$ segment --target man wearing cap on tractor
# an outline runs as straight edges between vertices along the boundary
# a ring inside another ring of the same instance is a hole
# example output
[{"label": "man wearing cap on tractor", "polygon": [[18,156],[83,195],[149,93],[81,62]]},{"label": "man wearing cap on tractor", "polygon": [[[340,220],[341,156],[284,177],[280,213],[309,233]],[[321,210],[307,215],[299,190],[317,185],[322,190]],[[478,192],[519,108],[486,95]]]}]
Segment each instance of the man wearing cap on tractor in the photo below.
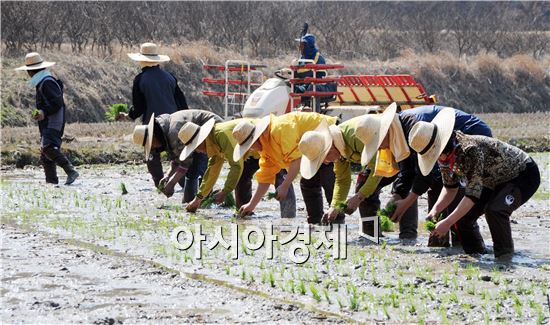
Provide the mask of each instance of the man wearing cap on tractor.
[{"label": "man wearing cap on tractor", "polygon": [[423,175],[428,175],[437,162],[441,171],[444,187],[437,201],[426,218],[433,219],[456,198],[461,177],[466,181],[465,195],[458,205],[446,219],[437,222],[434,232],[437,236],[444,236],[456,222],[464,227],[459,227],[464,251],[469,254],[486,253],[484,242],[478,228],[472,225],[484,213],[493,239],[495,257],[507,259],[513,255],[514,249],[510,223],[510,217],[513,212],[531,198],[540,184],[540,173],[537,165],[531,157],[520,149],[493,138],[468,135],[454,129],[455,119],[453,112],[443,110],[430,122],[418,122],[412,129],[409,136],[410,147],[418,153],[418,167]]},{"label": "man wearing cap on tractor", "polygon": [[[174,75],[160,68],[160,63],[169,61],[171,59],[166,55],[159,54],[157,45],[153,43],[142,43],[140,49],[140,53],[128,53],[129,58],[139,63],[142,70],[134,79],[132,90],[132,105],[128,114],[122,112],[117,119],[130,119],[134,120],[140,117],[143,125],[147,124],[153,113],[157,116],[164,114],[171,114],[179,110],[189,109],[184,95],[178,85],[177,80]],[[153,149],[150,154],[146,159],[148,170],[153,179],[155,186],[158,186],[160,181],[163,177],[163,172],[160,155],[161,151]],[[189,175],[195,177],[191,182],[197,182],[199,177],[194,174],[202,174],[206,164],[206,158],[200,155],[197,159],[197,164],[190,170]],[[193,170],[200,167],[203,170]]]},{"label": "man wearing cap on tractor", "polygon": [[[384,162],[384,155],[375,155],[379,145],[385,136],[379,136],[377,141],[373,141],[366,147],[360,139],[366,137],[366,132],[373,132],[379,135],[387,133],[391,125],[396,111],[396,105],[392,104],[381,114],[370,114],[353,118],[337,126],[332,125],[323,130],[317,130],[305,133],[300,143],[300,148],[303,153],[300,172],[303,177],[308,177],[315,172],[320,163],[334,162],[334,168],[336,179],[331,207],[325,217],[325,223],[342,223],[344,219],[344,213],[353,213],[359,206],[361,217],[375,216],[380,204],[379,197],[380,189],[384,186],[390,184],[398,170],[392,165]],[[368,181],[359,183],[356,189],[356,194],[346,201],[351,184],[351,163],[362,163],[373,176],[368,178]],[[398,146],[392,144],[391,149],[398,161],[408,158],[409,152],[406,142]],[[374,235],[374,222],[363,222],[363,232],[369,235]],[[321,144],[326,150],[320,150]]]},{"label": "man wearing cap on tractor", "polygon": [[[188,212],[194,212],[199,208],[201,203],[206,196],[210,194],[220,174],[224,161],[228,161],[230,168],[223,189],[214,195],[214,203],[219,204],[225,201],[226,196],[232,192],[236,187],[243,170],[243,158],[233,161],[233,154],[236,142],[232,134],[232,129],[241,121],[238,119],[220,123],[207,123],[200,127],[193,123],[186,123],[180,131],[180,138],[184,143],[188,143],[183,149],[180,155],[180,160],[184,160],[195,151],[203,153],[208,156],[208,165],[198,193],[193,200],[188,204],[186,208]],[[193,140],[188,140],[197,134]]]},{"label": "man wearing cap on tractor", "polygon": [[[416,202],[418,197],[427,192],[428,192],[428,208],[431,209],[443,187],[439,170],[435,167],[428,176],[422,175],[418,169],[417,159],[417,155],[413,152],[408,159],[399,162],[399,173],[396,179],[393,183],[392,192],[397,205],[396,210],[392,216],[392,220],[400,223],[400,238],[416,238],[418,222],[418,215]],[[405,137],[409,136],[410,131],[415,124],[420,121],[429,122],[433,120],[438,113],[445,109],[449,109],[454,112],[456,122],[453,128],[466,134],[477,135],[492,136],[491,129],[487,124],[477,117],[457,109],[437,105],[419,106],[418,107],[400,112],[398,116],[398,120],[401,124]],[[430,246],[449,246],[448,240],[438,243],[434,238],[430,238]],[[458,197],[450,206],[449,210],[443,211],[443,218],[459,201]]]},{"label": "man wearing cap on tractor", "polygon": [[[190,168],[195,162],[193,156],[188,157],[183,161],[179,159],[183,149],[188,143],[192,139],[182,138],[182,129],[187,123],[191,122],[196,125],[201,126],[207,123],[214,123],[223,121],[221,117],[210,111],[190,109],[191,110],[178,111],[172,114],[164,114],[157,116],[153,113],[148,125],[137,125],[134,130],[133,137],[134,143],[145,148],[145,156],[148,157],[151,150],[167,151],[172,162],[170,172],[159,181],[159,188],[163,193],[169,197],[173,195],[175,184],[179,182],[183,177],[187,175]],[[195,183],[185,182],[183,202],[190,202],[196,195],[197,187]]]},{"label": "man wearing cap on tractor", "polygon": [[[241,215],[251,214],[263,196],[275,181],[275,175],[282,169],[286,169],[288,173],[282,183],[276,190],[276,199],[283,200],[286,196],[290,185],[299,172],[301,153],[298,148],[298,144],[303,134],[318,127],[320,123],[334,124],[338,118],[314,113],[293,112],[279,116],[270,115],[260,119],[253,125],[250,121],[242,120],[232,132],[237,142],[234,154],[234,160],[239,160],[250,150],[260,152],[260,168],[256,175],[258,186],[250,202],[242,206],[239,211]],[[333,182],[320,180],[315,187],[307,188],[306,194],[301,180],[301,185],[308,215],[308,223],[320,223],[323,213],[321,186],[329,203],[332,199]],[[319,174],[323,179],[326,175]]]},{"label": "man wearing cap on tractor", "polygon": [[40,134],[41,152],[40,160],[43,166],[47,183],[58,184],[56,165],[61,166],[67,175],[65,185],[70,185],[76,180],[79,174],[74,168],[72,164],[60,150],[65,124],[65,111],[66,109],[63,96],[63,83],[59,80],[54,78],[47,68],[53,66],[55,62],[44,61],[38,53],[34,52],[27,54],[25,58],[25,65],[14,69],[20,71],[27,71],[30,78],[29,84],[36,89],[36,107],[32,113],[32,117],[38,124]]}]

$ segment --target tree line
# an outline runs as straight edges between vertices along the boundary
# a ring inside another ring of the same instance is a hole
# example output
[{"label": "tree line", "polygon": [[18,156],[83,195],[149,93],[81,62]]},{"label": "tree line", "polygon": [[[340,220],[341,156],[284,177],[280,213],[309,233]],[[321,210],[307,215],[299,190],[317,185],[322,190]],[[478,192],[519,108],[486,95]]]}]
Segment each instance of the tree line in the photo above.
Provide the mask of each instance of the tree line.
[{"label": "tree line", "polygon": [[407,48],[420,53],[452,52],[458,57],[483,53],[494,53],[503,58],[521,53],[539,58],[548,53],[550,44],[550,2],[308,2],[85,2],[48,2],[2,1],[1,6],[1,38],[6,54],[20,54],[26,51],[48,49],[60,49],[63,44],[69,44],[73,52],[87,52],[103,56],[112,54],[117,49],[137,48],[140,43],[148,41],[185,47],[186,42],[204,40],[218,47],[236,50],[253,58],[270,57],[285,54],[297,49],[293,39],[298,37],[303,23],[308,22],[312,33],[317,36],[320,48],[331,57],[349,59],[365,57],[385,60],[398,56]]}]

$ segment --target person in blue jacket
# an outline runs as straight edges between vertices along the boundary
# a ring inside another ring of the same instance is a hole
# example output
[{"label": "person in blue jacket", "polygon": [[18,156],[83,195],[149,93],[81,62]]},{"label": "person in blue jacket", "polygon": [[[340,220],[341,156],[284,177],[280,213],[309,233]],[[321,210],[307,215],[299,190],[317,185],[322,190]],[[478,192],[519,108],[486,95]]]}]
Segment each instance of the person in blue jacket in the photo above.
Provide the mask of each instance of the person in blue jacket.
[{"label": "person in blue jacket", "polygon": [[38,122],[41,146],[41,153],[40,160],[43,166],[47,183],[58,184],[56,165],[62,167],[67,175],[65,185],[70,185],[80,176],[68,159],[60,150],[65,124],[65,111],[66,109],[63,96],[63,83],[59,80],[53,77],[47,68],[53,66],[55,62],[44,61],[39,53],[33,52],[27,54],[25,58],[25,65],[14,69],[20,71],[26,71],[31,78],[29,84],[36,88],[36,108],[32,114],[32,118]]},{"label": "person in blue jacket", "polygon": [[[299,64],[305,64],[309,63],[318,64],[326,64],[325,58],[321,55],[320,51],[316,47],[316,40],[314,35],[310,34],[306,34],[300,38],[295,40],[300,42],[299,48],[301,53],[300,60],[311,60],[314,62],[299,62]],[[295,77],[298,78],[313,77],[313,71],[308,69],[302,69],[297,71]],[[327,75],[325,71],[318,71],[316,76],[321,78]]]},{"label": "person in blue jacket", "polygon": [[[440,171],[436,165],[428,176],[423,176],[418,167],[416,152],[411,152],[410,157],[398,163],[400,171],[393,183],[392,188],[393,200],[398,203],[397,208],[392,217],[393,221],[400,221],[400,238],[416,238],[417,234],[418,219],[417,204],[417,198],[427,192],[428,194],[428,204],[430,208],[434,204],[443,186]],[[408,138],[409,132],[414,124],[420,121],[430,122],[445,107],[438,105],[428,105],[405,110],[398,114],[406,138]],[[469,135],[480,135],[492,137],[492,133],[490,128],[486,123],[476,116],[454,108],[455,116],[455,122],[454,129]],[[477,224],[472,224],[475,229],[460,230],[458,231],[479,232]],[[458,204],[459,198],[456,199]]]}]

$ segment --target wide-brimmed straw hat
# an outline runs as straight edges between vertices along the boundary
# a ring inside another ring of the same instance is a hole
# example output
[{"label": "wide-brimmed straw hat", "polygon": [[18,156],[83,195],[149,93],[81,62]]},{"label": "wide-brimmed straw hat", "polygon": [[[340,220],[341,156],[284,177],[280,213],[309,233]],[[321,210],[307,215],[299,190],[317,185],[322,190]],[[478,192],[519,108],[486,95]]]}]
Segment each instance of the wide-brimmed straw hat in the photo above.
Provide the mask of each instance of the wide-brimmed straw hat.
[{"label": "wide-brimmed straw hat", "polygon": [[332,146],[332,138],[329,130],[327,121],[323,119],[315,130],[305,132],[300,141],[298,147],[302,154],[300,166],[300,175],[306,179],[310,179],[316,174]]},{"label": "wide-brimmed straw hat", "polygon": [[138,145],[145,147],[145,156],[147,160],[151,150],[153,138],[154,124],[155,117],[154,113],[153,113],[148,124],[146,125],[136,125],[134,129],[133,138],[133,142]]},{"label": "wide-brimmed straw hat", "polygon": [[156,44],[152,43],[143,43],[140,47],[140,53],[128,53],[129,58],[135,61],[148,62],[166,62],[171,60],[168,55],[162,55],[158,54],[158,48]]},{"label": "wide-brimmed straw hat", "polygon": [[194,152],[197,147],[206,139],[212,130],[216,122],[214,118],[210,118],[207,122],[200,126],[192,122],[188,122],[184,124],[181,128],[178,133],[178,137],[184,146],[179,158],[181,162],[182,161],[187,158],[190,154]]},{"label": "wide-brimmed straw hat", "polygon": [[329,131],[332,138],[332,142],[339,152],[340,152],[341,156],[347,158],[346,155],[346,147],[342,133],[340,128],[336,125],[331,125],[328,127]]},{"label": "wide-brimmed straw hat", "polygon": [[418,121],[411,129],[408,140],[410,147],[418,153],[418,162],[421,173],[426,176],[430,173],[449,140],[454,128],[455,120],[455,113],[453,108],[447,107],[439,112],[431,122]]},{"label": "wide-brimmed straw hat", "polygon": [[397,103],[393,103],[387,107],[382,114],[369,114],[359,121],[356,130],[356,135],[359,140],[364,143],[364,147],[361,156],[361,164],[366,165],[373,158],[387,134],[396,113],[397,107]]},{"label": "wide-brimmed straw hat", "polygon": [[236,148],[235,146],[233,157],[234,161],[239,161],[267,128],[270,123],[270,115],[261,118],[254,121],[244,120],[238,123],[233,130],[232,133],[237,143]]},{"label": "wide-brimmed straw hat", "polygon": [[26,55],[25,60],[25,65],[17,68],[15,70],[19,71],[26,70],[36,70],[46,68],[55,65],[55,62],[44,61],[40,55],[40,54],[35,52],[31,52]]}]

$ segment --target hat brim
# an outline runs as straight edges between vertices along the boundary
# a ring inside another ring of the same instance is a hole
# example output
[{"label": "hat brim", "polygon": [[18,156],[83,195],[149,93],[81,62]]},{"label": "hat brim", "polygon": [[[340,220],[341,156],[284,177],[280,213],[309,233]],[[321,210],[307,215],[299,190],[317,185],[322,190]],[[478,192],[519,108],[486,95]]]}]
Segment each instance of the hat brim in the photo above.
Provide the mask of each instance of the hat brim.
[{"label": "hat brim", "polygon": [[436,137],[432,146],[427,152],[422,155],[418,154],[418,163],[421,173],[425,176],[429,175],[450,138],[454,128],[455,120],[455,112],[453,108],[447,107],[442,109],[431,122],[437,126],[437,130]]},{"label": "hat brim", "polygon": [[320,132],[323,138],[324,142],[324,146],[322,150],[320,155],[315,159],[311,160],[304,155],[302,155],[300,163],[300,173],[303,178],[307,179],[311,179],[318,171],[321,165],[324,161],[330,150],[331,149],[333,140],[329,130],[327,121],[324,118],[319,125],[314,131]]},{"label": "hat brim", "polygon": [[154,128],[155,114],[153,113],[148,124],[147,129],[145,149],[145,156],[146,160],[150,158],[149,157],[151,151],[154,134]]},{"label": "hat brim", "polygon": [[344,139],[342,133],[340,129],[337,125],[330,125],[329,127],[329,131],[331,135],[333,144],[337,149],[340,153],[342,157],[347,158],[346,155],[346,147]]},{"label": "hat brim", "polygon": [[370,142],[365,144],[361,156],[361,164],[366,166],[369,162],[375,155],[387,134],[397,111],[397,104],[394,102],[387,107],[382,114],[378,115],[379,121],[378,130],[376,131],[375,136]]},{"label": "hat brim", "polygon": [[193,153],[196,149],[208,136],[212,130],[216,122],[214,118],[211,118],[205,123],[201,126],[197,135],[193,140],[184,147],[179,157],[180,161],[184,160]]},{"label": "hat brim", "polygon": [[240,160],[246,153],[250,148],[258,139],[267,128],[269,126],[271,119],[271,114],[260,119],[256,120],[254,124],[255,126],[253,136],[247,141],[241,144],[236,144],[233,155],[233,160],[236,162]]},{"label": "hat brim", "polygon": [[170,61],[170,60],[169,56],[165,55],[146,56],[140,53],[129,53],[127,54],[129,58],[135,61],[142,62],[165,62]]},{"label": "hat brim", "polygon": [[13,69],[17,71],[21,71],[36,70],[50,67],[56,64],[55,62],[44,61],[39,64],[40,65],[36,65],[28,66],[26,65]]}]

